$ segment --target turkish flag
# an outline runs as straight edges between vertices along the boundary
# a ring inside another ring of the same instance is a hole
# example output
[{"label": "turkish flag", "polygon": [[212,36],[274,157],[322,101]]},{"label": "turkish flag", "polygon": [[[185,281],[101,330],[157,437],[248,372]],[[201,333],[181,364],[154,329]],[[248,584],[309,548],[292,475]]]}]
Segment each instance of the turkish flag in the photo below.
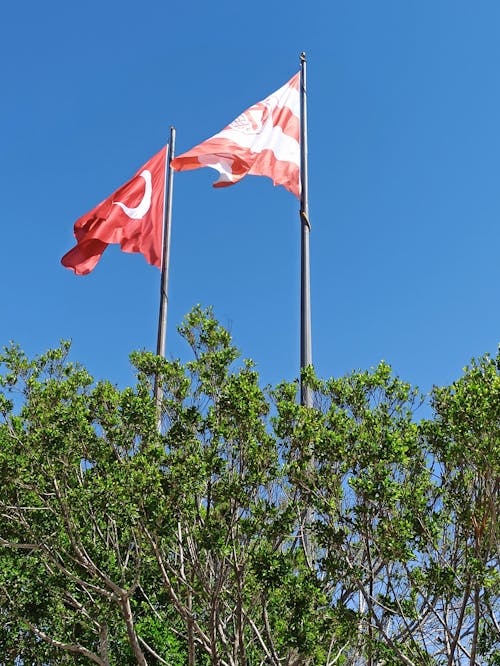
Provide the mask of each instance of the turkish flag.
[{"label": "turkish flag", "polygon": [[88,274],[96,265],[108,244],[113,243],[120,244],[122,250],[126,252],[142,253],[148,263],[161,268],[162,239],[166,158],[167,147],[165,147],[141,167],[130,180],[88,213],[77,220],[74,226],[74,233],[77,243],[60,261],[64,266],[71,269],[78,275]]}]

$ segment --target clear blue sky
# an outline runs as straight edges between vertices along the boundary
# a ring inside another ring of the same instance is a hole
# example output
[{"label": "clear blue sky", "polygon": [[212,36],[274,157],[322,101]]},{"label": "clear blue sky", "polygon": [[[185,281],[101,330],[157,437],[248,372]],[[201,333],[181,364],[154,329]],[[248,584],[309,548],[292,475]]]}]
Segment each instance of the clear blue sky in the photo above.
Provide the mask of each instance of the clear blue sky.
[{"label": "clear blue sky", "polygon": [[[7,3],[2,10],[0,132],[0,173],[2,212],[0,345],[14,339],[30,354],[41,353],[62,338],[73,340],[73,357],[85,364],[96,377],[105,377],[122,386],[133,381],[127,354],[134,349],[155,348],[160,273],[141,258],[110,246],[92,274],[78,278],[59,264],[60,258],[73,244],[72,223],[123,183],[166,142],[169,125],[176,125],[178,154],[212,135],[244,110],[279,87],[298,70],[298,54],[304,49],[308,59],[313,360],[320,376],[338,375],[387,360],[398,375],[425,390],[455,380],[470,357],[496,351],[500,330],[500,3],[496,0],[360,0],[235,2],[94,0]],[[296,198],[264,178],[249,177],[230,189],[212,190],[215,171],[204,169],[175,175],[167,354],[188,358],[175,326],[194,304],[213,305],[218,318],[229,327],[244,355],[255,359],[265,384],[296,377],[299,370],[299,222]]]}]

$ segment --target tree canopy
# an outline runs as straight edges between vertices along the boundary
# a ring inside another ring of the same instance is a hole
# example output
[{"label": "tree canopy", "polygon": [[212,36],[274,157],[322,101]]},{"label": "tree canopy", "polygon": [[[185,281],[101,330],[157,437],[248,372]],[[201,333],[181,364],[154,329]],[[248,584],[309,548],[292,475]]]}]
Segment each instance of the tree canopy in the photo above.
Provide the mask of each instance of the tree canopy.
[{"label": "tree canopy", "polygon": [[[500,474],[500,355],[475,360],[451,386],[433,389],[431,418],[418,421],[416,411],[423,398],[384,363],[373,369],[323,381],[309,368],[303,378],[314,392],[314,408],[298,405],[296,382],[263,389],[253,362],[241,360],[229,334],[207,309],[195,308],[178,328],[192,349],[192,360],[184,364],[139,351],[130,356],[138,378],[135,387],[121,390],[108,381],[95,382],[85,369],[70,360],[68,342],[32,360],[13,344],[1,353],[0,438],[0,664],[39,665],[66,664],[204,666],[310,665],[371,666],[496,666],[500,665],[498,489]],[[161,429],[152,390],[156,378],[162,387]]]}]

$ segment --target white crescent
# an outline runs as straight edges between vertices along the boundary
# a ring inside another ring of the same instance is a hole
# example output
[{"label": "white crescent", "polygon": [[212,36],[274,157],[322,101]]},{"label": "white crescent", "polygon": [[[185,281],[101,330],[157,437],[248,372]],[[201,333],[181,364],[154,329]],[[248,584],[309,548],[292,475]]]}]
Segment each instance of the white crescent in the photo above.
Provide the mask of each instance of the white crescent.
[{"label": "white crescent", "polygon": [[145,189],[143,197],[140,203],[135,207],[127,207],[124,203],[117,201],[113,201],[112,203],[122,208],[122,209],[129,218],[136,220],[143,218],[145,214],[149,211],[151,205],[152,193],[152,181],[151,172],[148,170],[144,170],[138,175],[143,178],[145,182]]}]

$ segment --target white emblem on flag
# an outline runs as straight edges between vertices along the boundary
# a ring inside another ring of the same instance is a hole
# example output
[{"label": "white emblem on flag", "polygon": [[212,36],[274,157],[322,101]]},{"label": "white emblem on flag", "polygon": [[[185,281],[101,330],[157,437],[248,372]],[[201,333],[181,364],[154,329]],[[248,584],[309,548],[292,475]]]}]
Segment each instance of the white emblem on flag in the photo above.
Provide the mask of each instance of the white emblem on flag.
[{"label": "white emblem on flag", "polygon": [[257,134],[260,132],[267,117],[268,111],[268,105],[264,102],[260,102],[244,112],[233,121],[228,127],[229,128],[247,134]]},{"label": "white emblem on flag", "polygon": [[143,197],[140,203],[135,207],[129,207],[118,201],[113,201],[112,203],[122,208],[122,209],[129,218],[136,220],[143,218],[145,214],[149,211],[151,205],[152,193],[152,183],[151,172],[148,170],[143,170],[139,176],[143,178],[145,182],[145,189]]}]

